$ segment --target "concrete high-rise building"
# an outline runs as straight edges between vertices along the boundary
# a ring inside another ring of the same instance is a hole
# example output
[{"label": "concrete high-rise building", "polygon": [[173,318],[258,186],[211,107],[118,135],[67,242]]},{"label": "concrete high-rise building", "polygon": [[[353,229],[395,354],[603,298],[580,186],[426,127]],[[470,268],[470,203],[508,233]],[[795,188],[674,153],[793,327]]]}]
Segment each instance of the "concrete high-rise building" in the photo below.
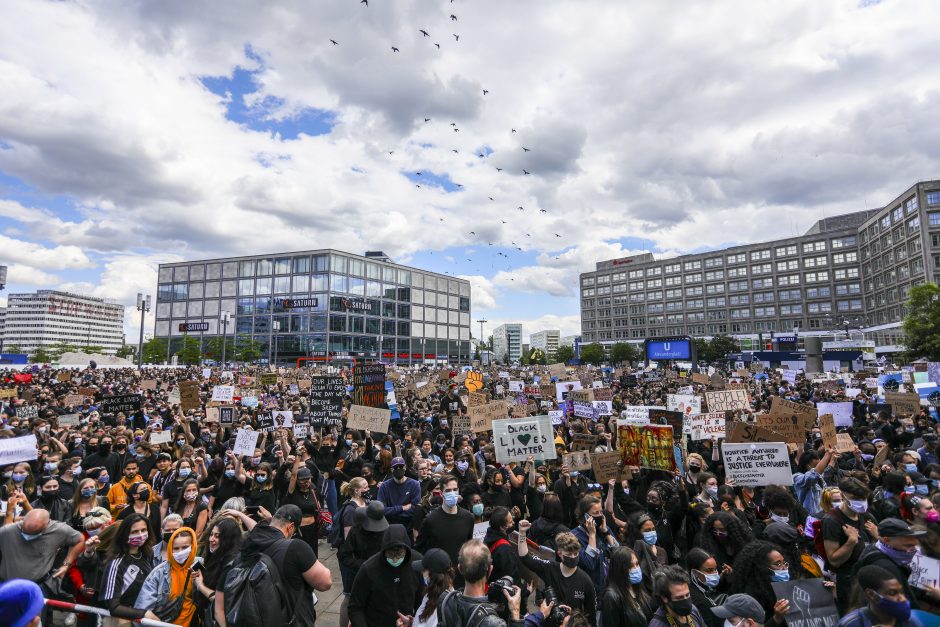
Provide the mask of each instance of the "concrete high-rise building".
[{"label": "concrete high-rise building", "polygon": [[493,332],[493,349],[494,357],[500,361],[505,361],[508,355],[508,362],[517,362],[521,359],[522,351],[522,325],[519,323],[509,323],[498,326]]},{"label": "concrete high-rise building", "polygon": [[559,346],[568,346],[573,348],[578,341],[581,336],[579,335],[569,335],[560,337],[559,342]]},{"label": "concrete high-rise building", "polygon": [[800,236],[659,260],[648,253],[596,263],[595,270],[580,275],[582,342],[609,345],[624,341],[640,344],[647,337],[685,335],[704,337],[726,334],[739,338],[743,349],[758,348],[773,335],[843,337],[854,331],[856,336],[875,343],[879,353],[899,350],[903,342],[902,321],[910,287],[936,280],[940,269],[940,179],[916,183],[881,208],[821,219]]},{"label": "concrete high-rise building", "polygon": [[[192,261],[159,265],[154,337],[170,339],[169,353],[176,353],[184,334],[204,338],[221,335],[251,337],[261,342],[265,359],[273,345],[272,358],[283,364],[295,364],[300,358],[375,361],[405,365],[427,363],[468,363],[472,355],[470,343],[470,282],[394,263],[382,252],[368,252],[362,256],[330,249]],[[228,325],[223,324],[224,312],[229,314]]]},{"label": "concrete high-rise building", "polygon": [[3,351],[4,343],[4,330],[6,317],[7,307],[0,307],[0,353],[4,352]]},{"label": "concrete high-rise building", "polygon": [[47,349],[59,344],[70,344],[79,349],[87,346],[102,347],[104,354],[115,354],[123,343],[124,306],[108,300],[60,291],[41,290],[35,293],[9,294],[3,328],[3,339],[4,351],[14,347],[23,353],[32,354],[40,347]]},{"label": "concrete high-rise building", "polygon": [[533,349],[537,348],[541,350],[547,355],[551,355],[555,353],[559,347],[560,335],[560,330],[543,330],[530,334],[530,345]]}]

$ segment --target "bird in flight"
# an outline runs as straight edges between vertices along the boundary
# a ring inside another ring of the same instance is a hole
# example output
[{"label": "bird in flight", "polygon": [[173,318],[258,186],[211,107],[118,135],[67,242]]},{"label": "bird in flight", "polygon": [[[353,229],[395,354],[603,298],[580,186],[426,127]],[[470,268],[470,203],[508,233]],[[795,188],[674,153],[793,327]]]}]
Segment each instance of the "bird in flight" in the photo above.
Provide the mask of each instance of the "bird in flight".
[{"label": "bird in flight", "polygon": [[335,45],[339,45],[337,41],[332,39],[330,39],[330,41],[335,47]]},{"label": "bird in flight", "polygon": [[512,128],[514,129],[511,129],[512,134],[513,133],[516,133],[517,132],[516,129]]},{"label": "bird in flight", "polygon": [[420,172],[416,172],[417,177],[418,176],[420,176],[423,174]]},{"label": "bird in flight", "polygon": [[399,48],[392,46],[391,49],[394,52],[399,52]]},{"label": "bird in flight", "polygon": [[429,33],[425,30],[421,29],[419,29],[419,32],[425,37],[429,37]]},{"label": "bird in flight", "polygon": [[523,170],[523,174],[525,175],[529,175],[531,173],[529,172],[524,169]]},{"label": "bird in flight", "polygon": [[503,220],[501,220],[502,224],[507,224],[507,222]]},{"label": "bird in flight", "polygon": [[417,187],[415,188],[419,188],[422,187],[418,184],[414,185]]},{"label": "bird in flight", "polygon": [[438,48],[436,49],[440,49],[440,44],[438,43],[434,43],[434,45]]},{"label": "bird in flight", "polygon": [[452,15],[451,13],[450,18],[452,21],[457,21],[457,16],[453,14]]},{"label": "bird in flight", "polygon": [[445,218],[443,218],[438,219],[442,222],[446,221],[443,219]]},{"label": "bird in flight", "polygon": [[553,234],[558,238],[559,238],[561,237],[562,236],[556,233]]},{"label": "bird in flight", "polygon": [[515,242],[511,242],[512,245],[516,245],[516,243]]},{"label": "bird in flight", "polygon": [[453,37],[454,35],[456,41],[459,41],[459,35],[457,34],[453,34]]},{"label": "bird in flight", "polygon": [[488,197],[490,201],[492,201],[495,199],[492,197]]},{"label": "bird in flight", "polygon": [[475,156],[478,156],[480,158],[485,158],[485,155],[481,153],[482,154],[478,154]]},{"label": "bird in flight", "polygon": [[456,128],[452,129],[455,131],[453,132],[459,132],[459,128],[454,127]]},{"label": "bird in flight", "polygon": [[456,184],[455,182],[456,187],[461,188],[463,188],[463,185],[461,184]]},{"label": "bird in flight", "polygon": [[361,5],[362,4],[365,4],[368,8],[368,0],[360,0]]},{"label": "bird in flight", "polygon": [[430,119],[432,118],[424,118],[424,122],[426,123],[432,120]]},{"label": "bird in flight", "polygon": [[472,231],[468,233],[471,235],[475,235],[475,233],[476,232]]},{"label": "bird in flight", "polygon": [[483,95],[487,95],[489,92],[489,90],[484,89],[482,90],[483,94]]},{"label": "bird in flight", "polygon": [[394,154],[394,153],[393,149],[392,151],[388,151],[389,156],[390,155]]},{"label": "bird in flight", "polygon": [[543,209],[542,210],[541,208],[540,213],[547,213],[547,210]]},{"label": "bird in flight", "polygon": [[450,124],[452,127],[456,127],[456,123],[455,122],[451,122]]},{"label": "bird in flight", "polygon": [[522,148],[524,152],[528,152],[531,150],[525,147],[522,147]]},{"label": "bird in flight", "polygon": [[523,206],[519,206],[518,209],[518,210],[523,211],[524,211],[524,210]]},{"label": "bird in flight", "polygon": [[454,154],[455,153],[458,153],[458,150],[457,149],[453,149]]},{"label": "bird in flight", "polygon": [[502,170],[502,168],[498,168],[498,167],[496,168],[498,172],[501,172]]}]

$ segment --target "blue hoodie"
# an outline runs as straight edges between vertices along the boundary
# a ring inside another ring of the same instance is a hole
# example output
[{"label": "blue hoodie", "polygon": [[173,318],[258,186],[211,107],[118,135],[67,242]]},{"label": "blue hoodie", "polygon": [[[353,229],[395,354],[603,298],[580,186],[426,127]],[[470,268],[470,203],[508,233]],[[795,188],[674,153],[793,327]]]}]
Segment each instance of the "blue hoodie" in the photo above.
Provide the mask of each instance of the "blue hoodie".
[{"label": "blue hoodie", "polygon": [[[404,482],[398,483],[394,478],[388,479],[380,484],[377,496],[377,500],[381,501],[385,507],[385,516],[391,522],[400,522],[410,520],[413,515],[415,507],[420,503],[421,495],[420,483],[414,479],[406,477]],[[402,507],[410,502],[412,508],[406,511]]]}]

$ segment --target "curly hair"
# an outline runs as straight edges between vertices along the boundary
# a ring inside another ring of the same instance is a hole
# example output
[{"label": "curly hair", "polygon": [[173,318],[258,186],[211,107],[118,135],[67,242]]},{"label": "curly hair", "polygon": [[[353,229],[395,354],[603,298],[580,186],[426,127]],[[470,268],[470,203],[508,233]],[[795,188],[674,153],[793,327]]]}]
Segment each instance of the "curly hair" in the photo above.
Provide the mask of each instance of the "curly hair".
[{"label": "curly hair", "polygon": [[765,609],[773,606],[776,601],[776,597],[771,584],[771,575],[768,556],[771,551],[782,552],[777,545],[765,541],[751,541],[737,555],[733,563],[731,579],[731,588],[730,593],[743,593],[749,595],[758,601]]},{"label": "curly hair", "polygon": [[764,493],[763,500],[763,506],[768,510],[773,510],[774,508],[792,511],[796,502],[792,495],[786,489],[779,486],[767,486]]},{"label": "curly hair", "polygon": [[[705,519],[701,541],[701,548],[707,551],[710,555],[715,555],[720,552],[732,555],[737,555],[754,539],[750,529],[734,514],[724,511],[717,511]],[[717,521],[721,522],[728,534],[724,545],[719,545],[712,533],[713,524]]]}]

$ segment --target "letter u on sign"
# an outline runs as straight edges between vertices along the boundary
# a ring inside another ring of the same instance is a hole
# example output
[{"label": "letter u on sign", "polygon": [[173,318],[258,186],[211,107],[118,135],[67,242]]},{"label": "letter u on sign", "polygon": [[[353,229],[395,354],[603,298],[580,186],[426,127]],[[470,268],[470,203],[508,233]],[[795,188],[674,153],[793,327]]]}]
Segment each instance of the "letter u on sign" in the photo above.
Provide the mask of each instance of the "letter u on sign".
[{"label": "letter u on sign", "polygon": [[671,346],[672,345],[668,342],[663,343],[663,347],[664,351],[669,351]]}]

